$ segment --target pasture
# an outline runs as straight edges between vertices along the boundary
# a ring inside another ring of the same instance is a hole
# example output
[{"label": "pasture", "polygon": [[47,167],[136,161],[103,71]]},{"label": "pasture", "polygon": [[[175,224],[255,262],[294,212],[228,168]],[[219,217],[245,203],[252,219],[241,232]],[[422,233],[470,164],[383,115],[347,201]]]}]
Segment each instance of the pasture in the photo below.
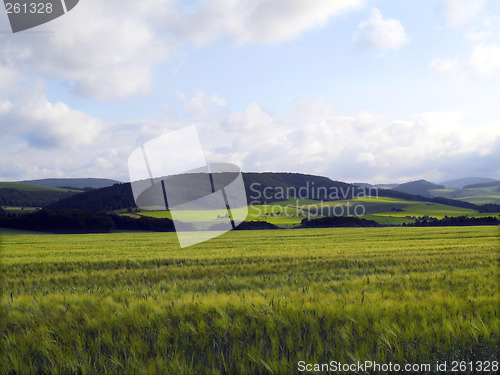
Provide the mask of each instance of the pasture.
[{"label": "pasture", "polygon": [[70,189],[53,187],[36,185],[32,184],[28,184],[15,182],[0,182],[0,188],[7,188],[16,189],[20,191],[31,192],[35,191],[40,192],[81,192],[81,190]]},{"label": "pasture", "polygon": [[2,271],[2,342],[0,373],[154,373],[185,374],[203,373],[220,374],[297,373],[297,362],[322,363],[334,360],[352,364],[355,360],[401,363],[434,363],[438,360],[498,360],[499,328],[499,227],[397,228],[347,228],[258,231],[232,231],[210,241],[183,249],[178,246],[175,233],[126,233],[67,235],[2,235],[1,263]]}]

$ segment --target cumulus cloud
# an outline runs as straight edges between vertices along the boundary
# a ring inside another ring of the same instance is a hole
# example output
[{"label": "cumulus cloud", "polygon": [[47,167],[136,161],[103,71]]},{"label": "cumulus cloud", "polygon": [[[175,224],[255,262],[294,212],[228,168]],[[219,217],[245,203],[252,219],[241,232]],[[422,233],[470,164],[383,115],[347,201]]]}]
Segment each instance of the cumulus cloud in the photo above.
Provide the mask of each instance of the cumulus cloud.
[{"label": "cumulus cloud", "polygon": [[[217,113],[222,98],[200,92],[189,98],[183,98],[186,103],[202,98],[200,105],[209,116],[203,121],[186,121],[181,123],[167,118],[142,123],[116,124],[98,124],[61,104],[42,102],[29,115],[23,110],[15,109],[6,99],[0,100],[0,121],[17,116],[19,124],[28,116],[31,126],[11,131],[2,137],[0,145],[2,149],[0,178],[17,177],[94,176],[127,180],[127,160],[130,152],[140,144],[164,133],[195,123],[209,162],[222,161],[235,163],[245,171],[286,171],[318,174],[345,181],[365,180],[379,182],[425,178],[433,178],[437,181],[455,177],[449,171],[471,176],[480,170],[485,175],[499,173],[500,123],[493,121],[485,123],[468,120],[464,114],[455,112],[421,113],[410,118],[391,119],[377,113],[361,112],[355,116],[338,113],[332,104],[320,98],[315,100],[298,100],[293,103],[288,114],[275,115],[262,103],[252,102],[243,111]],[[79,130],[78,139],[65,130],[71,127]],[[47,118],[57,122],[58,127],[47,124]],[[33,130],[33,137],[25,136]],[[24,141],[14,140],[20,136]],[[50,142],[43,134],[51,137]],[[461,162],[461,169],[455,166]]]},{"label": "cumulus cloud", "polygon": [[466,75],[466,68],[461,62],[459,57],[456,57],[452,59],[444,59],[436,58],[431,61],[430,66],[433,72],[437,74],[441,75],[454,81],[460,81],[464,79]]},{"label": "cumulus cloud", "polygon": [[324,26],[331,17],[360,7],[364,4],[364,0],[248,0],[235,1],[215,0],[209,2],[205,2],[189,15],[189,22],[184,24],[179,29],[184,36],[199,43],[204,43],[221,34],[226,34],[233,38],[239,43],[255,42],[274,43],[281,42],[292,39],[312,28]]},{"label": "cumulus cloud", "polygon": [[470,61],[472,65],[479,73],[484,75],[488,75],[493,72],[494,69],[500,68],[500,46],[493,44],[484,44],[482,43],[475,46],[471,55]]},{"label": "cumulus cloud", "polygon": [[[436,58],[431,60],[430,65],[431,70],[435,73],[455,81],[460,81],[469,76],[478,73],[480,77],[490,77],[500,66],[500,17],[497,15],[489,15],[489,16],[477,19],[465,28],[464,32],[470,44],[470,51],[467,55],[450,58]],[[459,8],[463,6],[467,9],[467,6],[458,1],[456,7]],[[473,2],[467,2],[467,4],[472,4]]]},{"label": "cumulus cloud", "polygon": [[[5,37],[0,52],[3,56],[3,60],[26,72],[38,72],[58,80],[67,81],[73,84],[76,93],[99,100],[115,100],[146,93],[150,89],[152,81],[151,69],[154,64],[167,56],[168,49],[163,40],[157,36],[145,18],[137,17],[133,11],[137,2],[123,1],[118,7],[116,2],[102,1],[84,1],[75,10],[43,27],[49,32],[22,38],[15,35]],[[145,7],[151,6],[152,1],[143,1]],[[128,12],[119,11],[122,7],[126,7]]]},{"label": "cumulus cloud", "polygon": [[363,4],[363,0],[243,0],[237,2],[221,0],[207,2],[202,0],[185,3],[175,0],[136,0],[106,1],[89,0],[80,2],[77,9],[43,26],[44,33],[23,37],[0,35],[2,41],[0,49],[0,83],[6,80],[4,70],[7,63],[22,71],[40,73],[64,82],[73,87],[76,94],[102,101],[119,100],[148,93],[152,86],[152,69],[154,65],[165,60],[180,46],[192,42],[199,44],[208,43],[227,35],[238,43],[256,42],[275,43],[291,39],[310,29],[323,26],[333,16],[358,8]]},{"label": "cumulus cloud", "polygon": [[0,98],[0,120],[3,136],[16,137],[23,139],[29,147],[44,149],[67,149],[74,150],[81,146],[92,144],[98,136],[103,125],[102,121],[91,117],[83,112],[70,109],[67,105],[61,102],[51,103],[44,98],[39,100],[14,104],[9,100]]},{"label": "cumulus cloud", "polygon": [[481,10],[485,4],[487,0],[444,0],[445,6],[445,11],[448,22],[451,27],[462,27],[468,25],[476,16]]},{"label": "cumulus cloud", "polygon": [[400,21],[393,19],[384,19],[380,11],[376,8],[372,9],[369,21],[360,23],[358,30],[355,36],[355,40],[359,43],[364,43],[377,48],[385,50],[396,50],[400,48],[405,44],[409,42],[409,39],[404,28],[400,22]]},{"label": "cumulus cloud", "polygon": [[[500,124],[471,122],[461,113],[449,112],[421,113],[409,119],[388,119],[378,114],[363,112],[356,116],[345,116],[335,112],[332,104],[319,99],[312,101],[297,101],[293,104],[289,115],[274,116],[261,104],[253,102],[244,111],[232,113],[219,129],[228,133],[232,139],[231,146],[223,152],[225,156],[237,153],[243,169],[249,171],[290,171],[321,174],[342,180],[377,179],[386,181],[403,178],[430,178],[434,176],[438,181],[452,169],[457,160],[470,165],[470,169],[461,172],[473,174],[479,160],[489,164],[481,167],[494,175],[498,169],[497,164],[491,162],[500,142]],[[210,137],[212,133],[200,129],[201,137]],[[216,150],[210,150],[213,158],[218,154]]]}]

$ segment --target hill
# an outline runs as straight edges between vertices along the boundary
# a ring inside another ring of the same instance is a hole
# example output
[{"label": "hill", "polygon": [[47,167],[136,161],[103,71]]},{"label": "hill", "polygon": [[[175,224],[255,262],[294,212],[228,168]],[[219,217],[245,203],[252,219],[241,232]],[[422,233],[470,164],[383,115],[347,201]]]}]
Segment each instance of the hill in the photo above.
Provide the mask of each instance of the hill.
[{"label": "hill", "polygon": [[495,180],[490,178],[476,177],[466,177],[468,178],[464,178],[442,182],[441,181],[441,185],[444,185],[446,189],[452,188],[457,189],[461,189],[469,185],[475,184],[482,183],[494,182]]},{"label": "hill", "polygon": [[433,197],[429,190],[438,189],[443,189],[446,187],[442,185],[437,185],[425,180],[418,180],[401,184],[393,188],[395,190],[415,195],[419,195],[425,197]]},{"label": "hill", "polygon": [[[350,184],[331,180],[325,177],[293,173],[244,173],[243,178],[246,191],[248,204],[266,204],[278,201],[285,201],[289,195],[304,199],[319,199],[330,200],[355,196],[355,186]],[[133,207],[136,207],[130,183],[123,183],[82,193],[53,203],[48,208],[55,210],[87,210],[96,212],[103,211],[110,211]],[[201,188],[194,183],[184,189],[190,190],[184,194],[195,196],[203,196]],[[182,182],[182,175],[178,181]]]},{"label": "hill", "polygon": [[500,204],[500,181],[494,181],[492,182],[468,185],[460,189],[435,189],[430,191],[431,194],[436,197],[441,197],[463,201],[478,204]]},{"label": "hill", "polygon": [[12,182],[0,182],[0,206],[33,207],[42,207],[58,200],[66,198],[80,191],[69,189],[63,189],[59,188]]},{"label": "hill", "polygon": [[65,188],[69,187],[81,190],[87,188],[93,188],[93,189],[106,187],[111,186],[117,183],[120,183],[120,181],[110,179],[96,178],[50,178],[46,179],[29,180],[21,181],[21,183],[31,184],[41,186]]},{"label": "hill", "polygon": [[[494,212],[498,211],[497,207],[485,207],[465,201],[455,200],[442,197],[433,197],[416,195],[392,189],[372,189],[360,187],[337,181],[333,181],[325,177],[293,173],[244,173],[243,177],[247,195],[247,204],[252,205],[266,205],[278,202],[286,202],[290,196],[301,200],[329,201],[346,200],[373,195],[401,199],[411,201],[428,202],[474,210],[482,212]],[[86,210],[96,212],[106,212],[127,209],[136,207],[130,183],[124,183],[81,193],[50,204],[47,208],[54,210]],[[197,186],[192,183],[188,188],[190,194],[197,194]],[[426,187],[439,186],[427,183]]]},{"label": "hill", "polygon": [[54,210],[82,210],[96,212],[106,212],[126,208],[135,207],[135,203],[130,183],[121,183],[110,186],[92,190],[68,197],[52,203],[46,207],[49,209]]},{"label": "hill", "polygon": [[465,186],[464,189],[470,189],[485,188],[496,187],[500,187],[500,180],[497,180],[495,181],[483,183],[473,184]]},{"label": "hill", "polygon": [[78,192],[79,190],[63,188],[44,186],[33,184],[24,183],[16,182],[0,182],[0,189],[14,189],[19,191],[30,192],[34,191],[39,192],[48,192],[46,191],[55,192],[66,192],[70,191],[74,192]]},{"label": "hill", "polygon": [[400,184],[378,184],[360,183],[353,183],[353,185],[361,187],[369,188],[371,187],[381,189],[390,189],[394,188]]}]

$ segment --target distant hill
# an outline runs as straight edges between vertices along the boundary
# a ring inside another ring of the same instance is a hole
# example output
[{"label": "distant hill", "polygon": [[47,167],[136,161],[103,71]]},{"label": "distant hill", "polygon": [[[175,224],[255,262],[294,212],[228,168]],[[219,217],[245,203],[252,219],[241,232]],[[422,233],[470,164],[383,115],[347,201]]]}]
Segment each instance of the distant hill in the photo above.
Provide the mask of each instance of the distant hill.
[{"label": "distant hill", "polygon": [[367,188],[370,187],[372,187],[380,189],[391,189],[399,185],[397,184],[378,184],[360,183],[353,183],[353,185]]},{"label": "distant hill", "polygon": [[[347,199],[353,198],[356,186],[342,182],[333,181],[326,177],[317,176],[294,173],[243,173],[243,178],[249,204],[264,204],[287,199],[287,195],[296,196],[303,199],[333,200],[335,191],[341,195],[337,198],[343,198],[342,194],[347,194]],[[111,186],[86,192],[52,203],[48,208],[55,210],[87,210],[96,212],[117,210],[136,206],[134,200],[130,183],[122,183]],[[185,188],[194,196],[197,188],[196,183]]]},{"label": "distant hill", "polygon": [[470,189],[485,188],[496,187],[500,187],[500,180],[498,180],[490,182],[473,184],[465,186],[464,185],[464,189]]},{"label": "distant hill", "polygon": [[42,186],[34,184],[23,183],[17,182],[0,182],[0,189],[8,188],[11,189],[15,189],[19,191],[32,192],[32,191],[43,192],[51,191],[52,192],[68,192],[68,190],[74,190],[72,189],[66,189],[55,187],[46,186]]},{"label": "distant hill", "polygon": [[438,189],[443,189],[446,187],[442,185],[437,185],[428,181],[424,180],[418,180],[401,184],[393,188],[395,190],[411,194],[418,195],[425,197],[433,197],[429,190]]},{"label": "distant hill", "polygon": [[462,188],[435,189],[430,191],[431,195],[437,197],[441,197],[460,200],[477,204],[500,204],[500,181],[494,180],[491,182],[482,183],[467,185]]},{"label": "distant hill", "polygon": [[21,181],[21,183],[32,184],[41,186],[56,187],[62,187],[66,188],[69,187],[77,189],[92,188],[96,189],[114,185],[114,184],[122,182],[116,180],[99,178],[50,178],[46,179],[29,180]]},{"label": "distant hill", "polygon": [[30,184],[11,182],[0,182],[0,206],[31,207],[42,207],[61,199],[74,195],[78,191],[53,187],[41,186]]},{"label": "distant hill", "polygon": [[55,210],[82,210],[96,212],[106,212],[124,208],[135,207],[135,204],[130,183],[121,183],[80,193],[55,202],[47,206],[48,209]]},{"label": "distant hill", "polygon": [[[354,199],[358,193],[368,195],[371,189],[333,180],[325,177],[293,173],[243,173],[243,177],[247,195],[247,203],[254,205],[267,204],[278,201],[285,201],[289,195],[304,199],[323,200],[328,201],[340,199]],[[105,212],[136,207],[130,183],[124,183],[77,194],[50,204],[47,208],[54,210],[84,210],[98,212]],[[413,201],[421,201],[438,203],[458,207],[482,210],[484,209],[470,202],[448,199],[443,197],[435,198],[389,189],[372,189],[371,194],[376,194],[381,197],[398,198]],[[188,187],[190,194],[196,194],[196,183]],[[424,181],[422,185],[426,188],[438,186]]]},{"label": "distant hill", "polygon": [[474,177],[466,177],[468,178],[463,178],[459,179],[442,182],[441,181],[441,185],[444,185],[446,189],[447,188],[452,188],[461,189],[469,185],[475,184],[493,182],[497,180],[495,180],[490,178]]}]

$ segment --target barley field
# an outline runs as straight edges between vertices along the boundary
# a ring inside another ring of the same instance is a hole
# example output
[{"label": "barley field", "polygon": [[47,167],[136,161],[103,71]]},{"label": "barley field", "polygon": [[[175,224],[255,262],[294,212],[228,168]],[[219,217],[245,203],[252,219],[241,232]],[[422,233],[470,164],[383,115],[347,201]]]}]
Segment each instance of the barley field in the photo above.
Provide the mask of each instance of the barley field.
[{"label": "barley field", "polygon": [[4,234],[1,238],[2,296],[0,329],[2,337],[0,372],[6,374],[36,374],[151,373],[174,374],[285,374],[298,372],[297,362],[323,363],[335,360],[346,363],[369,360],[397,363],[431,363],[437,361],[465,360],[470,361],[498,360],[499,330],[499,227],[463,227],[395,228],[352,228],[251,231],[233,231],[210,241],[180,250],[174,233],[124,233],[76,235]]}]

